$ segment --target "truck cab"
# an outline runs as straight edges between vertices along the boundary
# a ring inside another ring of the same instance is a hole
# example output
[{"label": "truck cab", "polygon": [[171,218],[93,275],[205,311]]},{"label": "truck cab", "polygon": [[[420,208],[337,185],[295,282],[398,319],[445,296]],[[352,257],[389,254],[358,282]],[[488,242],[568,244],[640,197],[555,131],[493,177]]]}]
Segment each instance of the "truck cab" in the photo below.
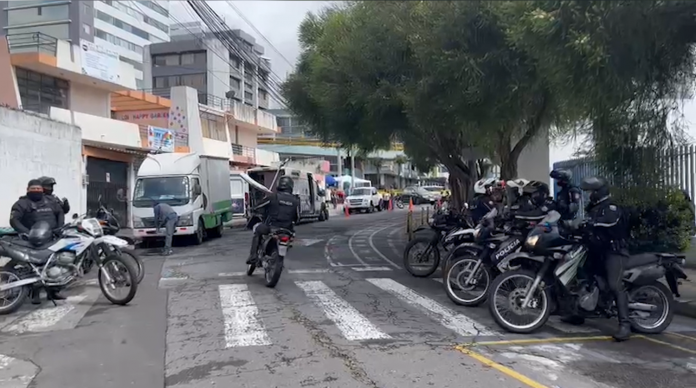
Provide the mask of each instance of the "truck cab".
[{"label": "truck cab", "polygon": [[153,207],[157,202],[169,204],[179,216],[175,231],[175,236],[185,236],[191,238],[195,244],[201,244],[206,237],[221,237],[224,223],[232,219],[232,214],[229,175],[229,163],[226,159],[203,156],[192,153],[168,153],[148,156],[139,169],[133,195],[133,216],[134,236],[144,241],[163,238],[164,234],[159,233],[155,224]]},{"label": "truck cab", "polygon": [[350,213],[357,211],[365,211],[371,213],[376,210],[379,211],[383,210],[383,201],[382,196],[375,187],[354,187],[346,198],[345,205]]}]

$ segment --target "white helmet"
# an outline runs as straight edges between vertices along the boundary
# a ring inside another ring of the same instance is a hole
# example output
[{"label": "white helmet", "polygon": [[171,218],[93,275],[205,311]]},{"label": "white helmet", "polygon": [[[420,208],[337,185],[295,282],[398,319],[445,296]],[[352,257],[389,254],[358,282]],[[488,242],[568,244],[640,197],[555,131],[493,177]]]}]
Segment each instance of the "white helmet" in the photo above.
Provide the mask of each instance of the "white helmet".
[{"label": "white helmet", "polygon": [[497,180],[494,178],[485,178],[476,182],[474,186],[474,192],[477,194],[486,194],[489,188],[497,183]]},{"label": "white helmet", "polygon": [[529,184],[529,180],[518,178],[519,179],[509,180],[506,182],[506,186],[510,187],[514,189],[517,189],[518,192],[521,196],[523,188],[528,184]]}]

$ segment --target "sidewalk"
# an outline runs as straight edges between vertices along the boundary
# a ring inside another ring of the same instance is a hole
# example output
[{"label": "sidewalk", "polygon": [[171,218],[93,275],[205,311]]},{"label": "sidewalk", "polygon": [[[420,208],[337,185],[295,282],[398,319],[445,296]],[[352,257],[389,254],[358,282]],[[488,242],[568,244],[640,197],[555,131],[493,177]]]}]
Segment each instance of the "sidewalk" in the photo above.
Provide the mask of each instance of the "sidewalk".
[{"label": "sidewalk", "polygon": [[687,268],[684,270],[689,280],[681,280],[679,287],[680,298],[676,298],[676,314],[686,316],[693,318],[696,318],[696,269]]}]

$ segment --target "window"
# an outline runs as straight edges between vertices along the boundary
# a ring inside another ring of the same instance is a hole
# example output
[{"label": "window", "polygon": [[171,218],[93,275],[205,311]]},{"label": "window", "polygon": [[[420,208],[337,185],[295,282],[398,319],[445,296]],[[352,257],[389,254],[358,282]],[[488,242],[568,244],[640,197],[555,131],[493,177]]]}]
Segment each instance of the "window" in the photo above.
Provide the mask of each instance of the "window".
[{"label": "window", "polygon": [[180,59],[179,55],[167,55],[165,58],[165,66],[178,66],[180,63]]},{"label": "window", "polygon": [[277,126],[282,128],[284,129],[288,127],[290,127],[290,118],[288,117],[280,117],[276,116]]},{"label": "window", "polygon": [[111,43],[125,48],[136,53],[141,55],[143,54],[143,50],[142,46],[140,46],[122,39],[110,34],[98,29],[95,29],[95,36]]},{"label": "window", "polygon": [[197,65],[206,65],[207,63],[207,53],[205,52],[198,52],[194,53],[194,63]]},{"label": "window", "polygon": [[239,69],[241,64],[240,58],[235,55],[231,54],[230,54],[230,66],[236,69]]},{"label": "window", "polygon": [[81,6],[82,14],[85,15],[91,15],[93,14],[92,5],[88,2],[80,2]]},{"label": "window", "polygon": [[151,9],[159,13],[164,16],[169,17],[169,13],[167,9],[161,6],[155,2],[153,1],[135,1],[138,3],[142,4]]},{"label": "window", "polygon": [[215,140],[223,141],[227,142],[227,136],[225,123],[223,118],[207,113],[201,113],[200,117],[203,137]]},{"label": "window", "polygon": [[139,79],[136,79],[136,89],[140,90],[144,89],[144,81]]},{"label": "window", "polygon": [[153,83],[156,89],[157,88],[164,88],[168,87],[167,78],[168,77],[153,77]]},{"label": "window", "polygon": [[262,90],[259,89],[259,98],[263,100],[267,100],[268,98],[268,93],[266,91]]},{"label": "window", "polygon": [[52,25],[43,25],[27,27],[21,27],[9,28],[6,35],[17,34],[36,33],[37,32],[50,36],[57,39],[66,40],[70,40],[69,28],[69,24],[56,24]]},{"label": "window", "polygon": [[136,70],[143,71],[143,64],[139,62],[132,60],[123,56],[119,56],[120,61],[126,63],[131,64]]},{"label": "window", "polygon": [[92,30],[90,25],[83,23],[82,26],[83,32],[87,34],[91,34]]},{"label": "window", "polygon": [[233,77],[231,77],[230,80],[230,87],[233,88],[240,89],[241,87],[241,80]]},{"label": "window", "polygon": [[181,57],[181,65],[190,65],[194,64],[194,54],[189,53],[187,54],[182,54]]},{"label": "window", "polygon": [[207,90],[206,85],[207,87],[206,80],[206,74],[205,73],[201,74],[196,74],[186,75],[180,76],[180,86],[188,86],[196,89],[200,91],[204,91]]},{"label": "window", "polygon": [[16,78],[23,109],[40,113],[49,114],[51,106],[66,109],[68,108],[69,83],[67,81],[21,68],[16,68]]},{"label": "window", "polygon": [[149,34],[143,30],[133,26],[120,20],[113,17],[103,12],[94,9],[94,16],[98,19],[108,23],[142,38],[149,40]]},{"label": "window", "polygon": [[65,20],[66,22],[69,18],[69,6],[67,5],[47,6],[43,6],[31,8],[15,9],[11,9],[7,11],[8,22],[8,26],[14,26],[37,23],[46,23]]},{"label": "window", "polygon": [[251,84],[247,82],[245,82],[245,89],[248,90],[253,90],[253,88]]},{"label": "window", "polygon": [[253,94],[249,92],[244,92],[245,99],[250,100],[254,99],[253,98]]}]

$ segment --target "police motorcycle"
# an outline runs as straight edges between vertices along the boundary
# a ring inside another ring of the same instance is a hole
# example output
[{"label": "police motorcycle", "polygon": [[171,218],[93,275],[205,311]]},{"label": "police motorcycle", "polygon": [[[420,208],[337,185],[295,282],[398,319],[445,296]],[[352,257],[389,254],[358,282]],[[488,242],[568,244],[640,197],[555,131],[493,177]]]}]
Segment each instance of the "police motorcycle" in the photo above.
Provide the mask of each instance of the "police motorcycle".
[{"label": "police motorcycle", "polygon": [[[589,318],[610,318],[616,316],[616,308],[605,280],[598,276],[587,276],[583,268],[589,252],[583,241],[583,220],[579,219],[569,222],[561,222],[559,212],[551,211],[529,234],[524,242],[525,250],[506,257],[497,266],[503,273],[494,280],[489,289],[489,310],[496,323],[507,331],[517,333],[531,333],[543,326],[551,314],[557,312]],[[684,274],[680,266],[686,262],[684,256],[660,253],[645,253],[630,256],[625,265],[623,283],[628,294],[631,326],[636,332],[653,334],[663,332],[672,322],[674,311],[674,302],[670,290],[658,280],[668,274]],[[646,300],[645,295],[654,295],[654,300]]]},{"label": "police motorcycle", "polygon": [[[60,229],[58,238],[54,238],[54,233],[46,222],[40,222],[34,225],[28,234],[20,234],[18,238],[0,239],[0,249],[12,260],[0,269],[0,295],[10,303],[0,306],[0,315],[12,313],[21,307],[29,293],[32,285],[39,282],[41,286],[61,289],[85,275],[83,261],[93,253],[93,247],[106,243],[113,243],[114,236],[105,236],[99,222],[93,218],[74,220]],[[137,291],[137,283],[136,270],[131,262],[118,255],[110,254],[104,257],[98,257],[96,263],[99,269],[98,275],[99,285],[105,297],[114,304],[125,305],[133,299]],[[123,286],[130,287],[124,295],[116,294],[117,289]]]},{"label": "police motorcycle", "polygon": [[[464,213],[447,212],[440,210],[433,217],[427,225],[422,225],[413,232],[419,234],[405,246],[403,257],[404,268],[414,277],[429,277],[436,271],[441,264],[441,258],[440,253],[441,249],[447,252],[452,248],[464,242],[473,241],[474,226],[469,216]],[[446,261],[442,261],[444,271],[450,257],[449,255]]]},{"label": "police motorcycle", "polygon": [[[288,251],[292,246],[295,235],[293,231],[282,228],[271,227],[271,233],[264,235],[259,244],[256,257],[258,258],[255,263],[247,265],[247,275],[251,277],[259,264],[264,269],[264,278],[266,287],[272,288],[276,286],[282,273],[284,266],[284,261]],[[264,222],[259,214],[252,214],[247,222],[246,228],[255,232],[257,227]],[[278,168],[269,188],[273,188],[283,167],[288,163],[290,159],[285,159]],[[272,192],[269,189],[268,193]]]},{"label": "police motorcycle", "polygon": [[501,273],[497,265],[507,257],[521,250],[525,239],[530,230],[545,217],[545,213],[535,217],[523,217],[515,214],[520,208],[520,201],[526,200],[522,195],[521,186],[510,180],[506,187],[506,203],[500,215],[496,207],[484,216],[474,232],[474,242],[466,242],[456,247],[452,252],[454,258],[451,263],[443,273],[443,286],[448,297],[456,304],[464,306],[478,306],[487,300],[489,287],[493,279]]}]

